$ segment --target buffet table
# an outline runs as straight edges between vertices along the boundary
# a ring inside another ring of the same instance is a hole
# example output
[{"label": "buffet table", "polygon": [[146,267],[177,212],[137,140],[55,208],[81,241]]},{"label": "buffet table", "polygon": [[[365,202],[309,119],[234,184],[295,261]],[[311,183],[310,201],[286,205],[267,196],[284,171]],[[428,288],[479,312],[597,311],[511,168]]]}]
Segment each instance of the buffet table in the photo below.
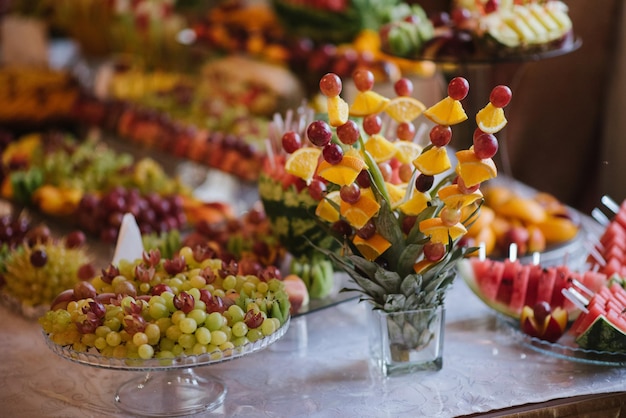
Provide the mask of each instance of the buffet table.
[{"label": "buffet table", "polygon": [[[461,279],[457,279],[447,298],[446,327],[443,370],[436,372],[422,372],[400,377],[382,378],[369,365],[365,304],[353,299],[325,309],[294,318],[286,335],[267,349],[235,360],[193,369],[199,375],[209,373],[223,380],[228,389],[224,405],[202,416],[273,417],[378,417],[418,416],[429,417],[479,416],[497,410],[539,402],[545,407],[556,399],[623,391],[626,377],[626,368],[591,365],[558,358],[537,352],[506,330],[506,326],[473,294]],[[126,416],[115,409],[114,394],[119,385],[140,373],[101,369],[71,362],[59,357],[48,348],[37,324],[0,307],[0,348],[3,355],[0,364],[0,400],[1,416],[108,417]]]}]

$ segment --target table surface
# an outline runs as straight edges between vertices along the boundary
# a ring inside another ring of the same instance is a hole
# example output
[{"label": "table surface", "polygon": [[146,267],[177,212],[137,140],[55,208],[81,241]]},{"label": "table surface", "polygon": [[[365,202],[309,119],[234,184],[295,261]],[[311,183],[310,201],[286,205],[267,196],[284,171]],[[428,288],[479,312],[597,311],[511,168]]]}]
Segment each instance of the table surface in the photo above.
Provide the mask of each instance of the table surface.
[{"label": "table surface", "polygon": [[[505,327],[490,310],[473,294],[462,280],[457,278],[446,299],[446,326],[443,369],[389,378],[381,377],[369,363],[365,304],[353,300],[294,319],[286,335],[267,349],[232,361],[194,368],[198,375],[210,374],[223,380],[228,389],[224,405],[201,416],[280,417],[395,417],[401,416],[449,417],[482,413],[513,406],[581,395],[622,391],[626,377],[626,368],[584,364],[557,358],[537,352],[506,332]],[[74,363],[59,357],[48,348],[36,321],[26,319],[0,306],[0,350],[3,354],[0,364],[0,416],[39,416],[87,417],[126,416],[115,408],[114,395],[118,386],[141,373],[97,368]]]}]

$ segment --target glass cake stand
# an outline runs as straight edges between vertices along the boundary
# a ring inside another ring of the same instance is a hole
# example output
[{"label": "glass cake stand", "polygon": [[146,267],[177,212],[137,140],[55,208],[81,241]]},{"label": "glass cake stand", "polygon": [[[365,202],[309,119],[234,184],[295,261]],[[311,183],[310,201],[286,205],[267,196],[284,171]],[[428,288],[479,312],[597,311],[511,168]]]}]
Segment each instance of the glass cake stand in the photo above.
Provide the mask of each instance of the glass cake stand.
[{"label": "glass cake stand", "polygon": [[170,359],[152,359],[146,360],[125,358],[121,359],[105,357],[96,352],[79,352],[68,347],[58,345],[51,341],[48,335],[44,333],[45,340],[49,348],[60,357],[73,362],[98,368],[129,371],[145,372],[145,375],[136,377],[120,385],[114,395],[114,401],[117,408],[127,413],[143,416],[166,417],[190,415],[213,410],[221,406],[225,400],[227,388],[224,382],[213,376],[200,376],[194,372],[195,367],[208,366],[232,360],[263,350],[284,336],[291,320],[287,320],[276,332],[260,340],[224,352],[220,351],[194,356],[177,357]]}]

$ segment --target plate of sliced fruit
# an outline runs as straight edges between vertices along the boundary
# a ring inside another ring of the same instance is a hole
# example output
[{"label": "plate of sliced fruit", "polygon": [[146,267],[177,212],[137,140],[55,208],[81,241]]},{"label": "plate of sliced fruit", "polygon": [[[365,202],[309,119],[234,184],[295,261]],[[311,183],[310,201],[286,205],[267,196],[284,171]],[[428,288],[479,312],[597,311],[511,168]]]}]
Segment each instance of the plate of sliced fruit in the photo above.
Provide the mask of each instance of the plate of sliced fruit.
[{"label": "plate of sliced fruit", "polygon": [[[486,304],[497,312],[506,330],[517,336],[534,349],[556,356],[582,362],[621,366],[626,365],[626,318],[623,314],[626,310],[626,280],[622,273],[624,267],[610,249],[626,238],[626,204],[618,205],[613,202],[608,207],[613,209],[613,216],[604,221],[605,230],[594,245],[594,254],[590,255],[584,268],[574,269],[564,264],[544,266],[536,262],[529,263],[513,257],[504,260],[492,259],[482,256],[460,260],[458,267],[459,273],[471,290]],[[607,197],[602,200],[611,203]]]}]

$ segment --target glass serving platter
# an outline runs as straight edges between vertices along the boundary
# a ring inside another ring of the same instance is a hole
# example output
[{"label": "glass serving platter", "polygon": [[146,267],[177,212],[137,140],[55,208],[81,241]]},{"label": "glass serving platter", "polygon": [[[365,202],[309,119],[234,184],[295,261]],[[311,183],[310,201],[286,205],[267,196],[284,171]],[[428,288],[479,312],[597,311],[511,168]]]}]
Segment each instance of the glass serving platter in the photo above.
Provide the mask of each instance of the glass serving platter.
[{"label": "glass serving platter", "polygon": [[147,416],[161,416],[166,417],[188,415],[209,411],[221,406],[226,396],[227,388],[225,383],[213,376],[195,374],[194,367],[208,366],[237,359],[264,349],[277,341],[284,336],[290,326],[290,318],[275,332],[263,339],[224,351],[217,351],[194,356],[182,356],[170,359],[152,359],[146,360],[138,359],[105,357],[95,352],[80,352],[52,342],[47,334],[43,332],[46,343],[53,352],[64,359],[80,364],[106,369],[146,372],[146,374],[132,379],[120,385],[114,396],[115,405],[121,410],[134,415]]},{"label": "glass serving platter", "polygon": [[599,365],[621,367],[626,366],[626,352],[617,352],[601,351],[581,348],[575,343],[573,335],[567,332],[560,338],[557,342],[553,343],[530,336],[522,332],[517,321],[511,318],[498,314],[498,322],[501,326],[504,332],[520,341],[526,346],[540,353],[558,358],[576,362]]}]

